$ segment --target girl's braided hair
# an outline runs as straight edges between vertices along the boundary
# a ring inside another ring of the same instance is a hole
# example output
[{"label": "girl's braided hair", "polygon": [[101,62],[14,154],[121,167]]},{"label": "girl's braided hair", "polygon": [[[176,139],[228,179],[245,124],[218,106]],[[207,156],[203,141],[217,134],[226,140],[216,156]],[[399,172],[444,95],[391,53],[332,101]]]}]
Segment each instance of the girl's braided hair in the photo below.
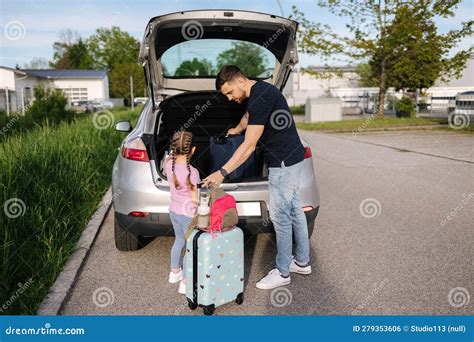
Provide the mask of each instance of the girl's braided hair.
[{"label": "girl's braided hair", "polygon": [[190,161],[193,138],[193,133],[186,131],[178,131],[173,134],[171,145],[172,165],[172,170],[174,183],[176,188],[179,189],[180,185],[175,172],[175,163],[177,155],[186,155],[186,163],[188,171],[187,184],[189,189],[194,190],[195,185],[192,184],[190,178],[191,172],[190,165]]}]

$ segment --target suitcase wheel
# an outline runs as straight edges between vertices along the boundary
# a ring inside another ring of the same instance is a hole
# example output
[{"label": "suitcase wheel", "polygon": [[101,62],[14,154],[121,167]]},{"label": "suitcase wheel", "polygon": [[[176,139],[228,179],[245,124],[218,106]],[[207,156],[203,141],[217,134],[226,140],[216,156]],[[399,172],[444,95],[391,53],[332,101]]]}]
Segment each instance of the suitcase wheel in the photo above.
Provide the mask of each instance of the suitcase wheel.
[{"label": "suitcase wheel", "polygon": [[191,299],[187,298],[188,306],[191,310],[195,310],[197,308],[197,304],[194,303]]},{"label": "suitcase wheel", "polygon": [[244,297],[243,293],[242,293],[238,294],[238,295],[235,301],[238,305],[241,305],[243,303]]},{"label": "suitcase wheel", "polygon": [[204,314],[205,315],[209,316],[214,314],[215,309],[215,305],[213,304],[208,306],[203,306],[203,310]]}]

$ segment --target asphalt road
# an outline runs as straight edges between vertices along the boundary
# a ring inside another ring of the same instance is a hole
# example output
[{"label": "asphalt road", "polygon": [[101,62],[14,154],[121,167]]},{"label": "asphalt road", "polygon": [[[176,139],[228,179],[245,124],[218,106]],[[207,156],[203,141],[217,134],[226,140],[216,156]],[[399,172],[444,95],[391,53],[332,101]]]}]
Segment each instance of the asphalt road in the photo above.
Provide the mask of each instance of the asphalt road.
[{"label": "asphalt road", "polygon": [[[474,314],[474,135],[440,132],[403,132],[332,135],[301,131],[302,136],[311,144],[321,195],[321,207],[311,245],[313,273],[309,276],[293,275],[291,284],[275,292],[255,289],[255,284],[273,265],[275,247],[272,235],[261,235],[248,241],[245,248],[246,286],[244,305],[229,304],[217,309],[215,315],[286,315],[290,314],[343,315],[459,315]],[[63,311],[64,315],[202,315],[202,310],[190,311],[183,296],[177,293],[177,284],[168,284],[169,252],[174,238],[157,238],[138,252],[120,252],[115,249],[113,238],[113,209],[111,209],[87,260],[85,266]]]}]

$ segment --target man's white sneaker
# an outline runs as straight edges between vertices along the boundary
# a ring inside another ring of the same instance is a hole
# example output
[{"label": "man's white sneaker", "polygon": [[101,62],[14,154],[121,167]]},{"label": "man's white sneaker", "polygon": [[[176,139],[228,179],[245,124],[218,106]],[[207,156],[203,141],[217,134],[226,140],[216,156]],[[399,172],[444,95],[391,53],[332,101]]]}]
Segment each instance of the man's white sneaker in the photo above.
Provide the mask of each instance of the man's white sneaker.
[{"label": "man's white sneaker", "polygon": [[178,291],[180,294],[184,294],[185,296],[186,292],[186,284],[182,281],[181,280]]},{"label": "man's white sneaker", "polygon": [[308,275],[312,273],[311,267],[309,264],[306,266],[300,266],[297,264],[295,259],[292,259],[290,266],[290,272],[295,273],[306,275]]},{"label": "man's white sneaker", "polygon": [[260,289],[271,289],[289,284],[291,280],[290,276],[286,277],[287,278],[283,277],[282,276],[278,269],[274,268],[276,269],[271,270],[267,275],[258,282],[256,283],[256,287]]},{"label": "man's white sneaker", "polygon": [[169,277],[169,283],[176,283],[182,280],[183,272],[181,269],[178,273],[174,273],[173,271],[170,272]]}]

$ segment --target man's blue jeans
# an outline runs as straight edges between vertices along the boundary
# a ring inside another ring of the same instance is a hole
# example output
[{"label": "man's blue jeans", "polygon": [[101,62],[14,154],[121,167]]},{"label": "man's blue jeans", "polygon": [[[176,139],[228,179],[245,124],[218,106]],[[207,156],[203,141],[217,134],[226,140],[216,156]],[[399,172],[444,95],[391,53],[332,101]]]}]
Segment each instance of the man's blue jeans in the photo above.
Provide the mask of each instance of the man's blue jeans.
[{"label": "man's blue jeans", "polygon": [[276,234],[277,247],[276,266],[282,275],[286,276],[290,274],[290,267],[292,256],[292,232],[294,232],[295,242],[296,243],[294,256],[298,264],[305,265],[309,262],[309,242],[307,222],[302,206],[301,199],[299,181],[302,174],[303,166],[303,162],[287,167],[282,163],[281,167],[269,167],[269,206],[270,218],[274,226]]}]

